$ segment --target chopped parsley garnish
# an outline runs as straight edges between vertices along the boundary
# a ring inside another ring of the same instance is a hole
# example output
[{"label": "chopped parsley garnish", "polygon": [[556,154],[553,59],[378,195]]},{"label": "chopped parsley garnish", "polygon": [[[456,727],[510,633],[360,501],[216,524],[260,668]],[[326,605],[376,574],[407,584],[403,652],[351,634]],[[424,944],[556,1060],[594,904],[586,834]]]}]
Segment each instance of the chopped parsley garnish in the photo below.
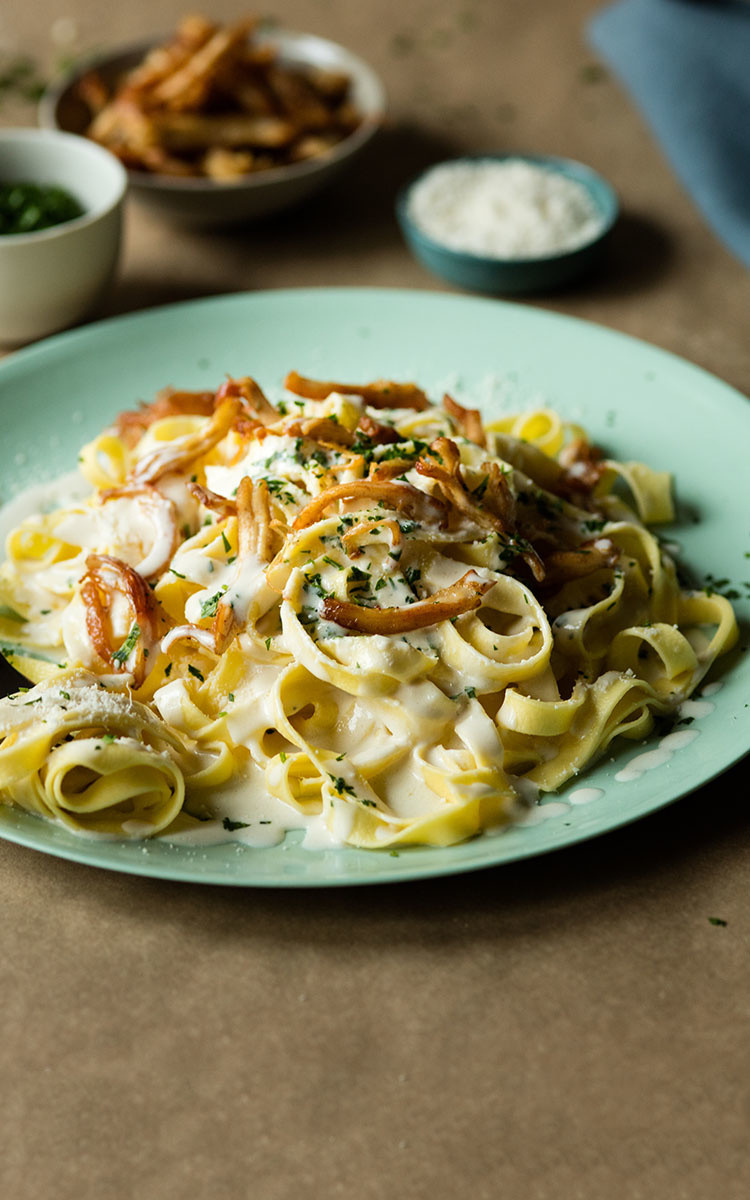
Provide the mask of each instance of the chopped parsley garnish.
[{"label": "chopped parsley garnish", "polygon": [[221,535],[222,540],[225,551],[228,555],[231,551],[231,545],[223,529]]},{"label": "chopped parsley garnish", "polygon": [[717,917],[708,917],[709,923],[715,926],[721,926],[726,927],[728,924],[727,920]]},{"label": "chopped parsley garnish", "polygon": [[164,668],[164,675],[168,678],[171,673],[173,663],[169,661]]},{"label": "chopped parsley garnish", "polygon": [[138,624],[134,622],[126,639],[122,645],[112,656],[112,661],[123,665],[134,649],[141,634],[141,630]]},{"label": "chopped parsley garnish", "polygon": [[354,787],[346,782],[343,777],[336,777],[330,774],[329,777],[333,782],[334,790],[339,794],[348,793],[354,796],[355,792]]},{"label": "chopped parsley garnish", "polygon": [[202,682],[205,682],[205,678],[198,668],[189,663],[188,668],[189,673]]},{"label": "chopped parsley garnish", "polygon": [[349,580],[350,586],[355,585],[364,587],[369,585],[371,577],[370,573],[362,570],[355,566],[351,566],[349,573]]},{"label": "chopped parsley garnish", "polygon": [[339,570],[345,569],[343,565],[330,557],[326,555],[322,557],[322,561],[331,566]]},{"label": "chopped parsley garnish", "polygon": [[172,574],[181,579],[185,579],[187,577],[172,567],[168,568]]},{"label": "chopped parsley garnish", "polygon": [[323,585],[320,573],[315,573],[311,575],[304,574],[305,583],[322,598],[327,598],[330,594],[328,590]]},{"label": "chopped parsley garnish", "polygon": [[236,830],[249,827],[249,823],[247,822],[233,820],[227,817],[224,817],[222,823],[224,829],[228,831],[236,831]]},{"label": "chopped parsley garnish", "polygon": [[219,602],[227,590],[225,586],[207,600],[202,602],[200,606],[200,615],[202,619],[216,616]]},{"label": "chopped parsley garnish", "polygon": [[415,586],[421,577],[421,571],[419,568],[406,566],[404,569],[403,574],[409,586],[415,591]]}]

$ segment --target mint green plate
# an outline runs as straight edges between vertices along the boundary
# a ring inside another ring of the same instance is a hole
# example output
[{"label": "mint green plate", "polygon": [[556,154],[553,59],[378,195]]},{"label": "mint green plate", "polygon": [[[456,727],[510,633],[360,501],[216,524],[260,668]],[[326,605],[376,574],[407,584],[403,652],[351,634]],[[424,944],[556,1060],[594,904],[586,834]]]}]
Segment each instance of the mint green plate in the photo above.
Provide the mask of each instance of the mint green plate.
[{"label": "mint green plate", "polygon": [[[546,402],[588,429],[616,457],[638,459],[675,473],[680,519],[663,536],[680,544],[679,556],[701,580],[708,574],[734,585],[746,644],[750,607],[750,494],[747,458],[750,441],[750,404],[741,395],[705,372],[652,346],[577,320],[495,301],[419,292],[361,289],[315,289],[237,295],[181,304],[108,321],[49,339],[0,363],[0,475],[4,502],[24,487],[74,468],[79,446],[118,412],[168,384],[185,388],[214,388],[228,374],[252,374],[269,389],[279,385],[286,371],[353,381],[382,377],[415,379],[430,390],[450,389],[457,398],[476,397],[487,415]],[[24,812],[0,806],[0,836],[28,847],[95,866],[177,880],[251,886],[293,887],[377,883],[453,874],[545,853],[617,828],[676,800],[726,769],[750,748],[750,656],[738,649],[720,663],[712,676],[723,685],[710,700],[713,707],[689,726],[700,735],[658,767],[624,784],[613,777],[645,747],[622,742],[596,767],[534,811],[539,822],[449,848],[408,848],[393,854],[352,850],[306,851],[294,834],[278,847],[252,850],[236,843],[195,849],[154,842],[133,844],[82,840]],[[601,789],[602,796],[584,804],[569,800],[581,787]]]}]

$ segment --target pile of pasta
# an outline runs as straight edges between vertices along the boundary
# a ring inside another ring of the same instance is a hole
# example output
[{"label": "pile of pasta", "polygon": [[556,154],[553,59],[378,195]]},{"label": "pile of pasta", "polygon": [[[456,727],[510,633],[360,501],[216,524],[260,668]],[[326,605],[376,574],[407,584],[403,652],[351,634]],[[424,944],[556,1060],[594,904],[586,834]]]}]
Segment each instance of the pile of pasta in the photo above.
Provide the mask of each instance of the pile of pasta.
[{"label": "pile of pasta", "polygon": [[580,431],[546,408],[489,423],[447,395],[436,405],[416,384],[379,381],[361,386],[312,380],[291,372],[273,404],[252,378],[227,379],[215,392],[162,391],[153,403],[124,414],[81,452],[78,465],[93,491],[87,499],[24,519],[9,536],[0,578],[0,636],[6,656],[36,686],[0,701],[0,791],[5,799],[77,831],[138,838],[184,830],[208,820],[249,827],[271,797],[284,828],[319,827],[333,843],[377,849],[405,843],[447,845],[513,821],[526,811],[531,790],[556,790],[603,752],[615,736],[643,739],[659,714],[674,712],[738,635],[732,608],[723,596],[680,587],[674,564],[647,526],[673,518],[669,476],[640,464],[607,459]]}]

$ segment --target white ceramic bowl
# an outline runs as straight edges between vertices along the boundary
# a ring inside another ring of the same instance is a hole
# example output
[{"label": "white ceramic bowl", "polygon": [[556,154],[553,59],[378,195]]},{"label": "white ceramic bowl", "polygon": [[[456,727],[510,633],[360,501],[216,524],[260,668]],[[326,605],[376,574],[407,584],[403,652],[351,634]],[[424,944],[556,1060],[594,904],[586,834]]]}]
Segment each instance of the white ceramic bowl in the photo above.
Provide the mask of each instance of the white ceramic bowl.
[{"label": "white ceramic bowl", "polygon": [[[179,178],[129,169],[130,194],[159,215],[195,226],[214,227],[252,221],[296,204],[332,181],[366,145],[383,122],[385,111],[385,91],[377,75],[364,61],[337,44],[310,34],[277,31],[257,37],[278,47],[280,60],[288,65],[313,66],[347,73],[351,80],[351,99],[363,117],[359,127],[325,154],[293,165],[260,171],[236,181],[227,182],[196,178]],[[40,102],[39,119],[43,126],[82,134],[88,122],[88,112],[75,95],[76,82],[85,72],[96,68],[109,86],[140,61],[148,50],[166,38],[92,59],[50,86]]]},{"label": "white ceramic bowl", "polygon": [[78,199],[85,212],[80,218],[36,232],[0,235],[0,344],[13,345],[27,342],[74,324],[91,311],[113,277],[120,247],[122,204],[127,185],[126,171],[113,155],[85,139],[61,132],[23,128],[0,130],[0,181],[59,185]]}]

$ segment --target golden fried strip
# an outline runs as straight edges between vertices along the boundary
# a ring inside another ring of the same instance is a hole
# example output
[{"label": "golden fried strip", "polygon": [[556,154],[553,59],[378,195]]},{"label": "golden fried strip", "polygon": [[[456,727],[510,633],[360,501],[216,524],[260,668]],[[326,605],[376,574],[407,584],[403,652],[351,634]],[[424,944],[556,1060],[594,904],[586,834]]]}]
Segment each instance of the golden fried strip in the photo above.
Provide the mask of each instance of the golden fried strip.
[{"label": "golden fried strip", "polygon": [[359,419],[357,427],[373,442],[377,444],[391,444],[403,440],[400,434],[393,426],[379,422],[364,412]]},{"label": "golden fried strip", "polygon": [[235,500],[220,495],[208,488],[192,481],[188,483],[188,491],[206,508],[219,515],[222,520],[237,514],[237,504]]},{"label": "golden fried strip", "polygon": [[265,479],[254,482],[246,475],[240,482],[237,495],[238,537],[238,555],[241,560],[251,553],[263,561],[268,563],[273,556],[271,550],[271,515],[269,490]]},{"label": "golden fried strip", "polygon": [[457,422],[464,436],[473,442],[484,447],[487,444],[481,415],[478,409],[470,409],[461,405],[446,393],[443,398],[443,407]]},{"label": "golden fried strip", "polygon": [[179,471],[190,465],[194,460],[206,454],[226,436],[242,408],[239,399],[221,400],[206,428],[194,433],[157,447],[138,461],[131,475],[131,482],[138,484],[154,483],[168,473]]},{"label": "golden fried strip", "polygon": [[477,499],[466,489],[461,472],[460,453],[455,443],[450,439],[442,437],[434,440],[429,449],[420,456],[415,465],[416,472],[423,476],[434,480],[443,495],[455,512],[469,518],[479,527],[500,532],[504,531],[503,523],[500,517],[484,508]]},{"label": "golden fried strip", "polygon": [[287,146],[293,141],[296,133],[295,127],[288,120],[272,115],[250,115],[202,114],[191,112],[151,114],[151,124],[153,135],[165,150],[174,154],[180,154],[219,148],[230,149],[244,148],[277,149]]},{"label": "golden fried strip", "polygon": [[286,423],[283,427],[283,432],[289,436],[310,438],[325,446],[329,446],[337,448],[351,446],[355,440],[355,435],[348,429],[339,423],[326,418],[311,417],[303,418]]},{"label": "golden fried strip", "polygon": [[619,549],[609,538],[599,538],[582,543],[577,549],[552,551],[544,560],[545,573],[543,581],[545,589],[559,588],[571,580],[585,577],[592,574],[601,568],[614,566],[619,557]]},{"label": "golden fried strip", "polygon": [[[238,524],[238,554],[237,577],[241,573],[243,565],[250,554],[267,563],[272,559],[272,538],[270,496],[265,480],[253,482],[248,476],[244,476],[238,487],[236,505]],[[221,654],[241,630],[242,624],[232,603],[222,599],[218,604],[211,628],[214,640],[215,653]]]},{"label": "golden fried strip", "polygon": [[210,416],[214,408],[215,397],[213,392],[207,391],[195,392],[164,389],[158,394],[156,400],[149,404],[144,403],[136,410],[121,412],[116,419],[115,425],[118,434],[128,445],[133,446],[151,424],[166,417],[178,415],[191,415]]},{"label": "golden fried strip", "polygon": [[480,607],[485,593],[493,586],[493,582],[484,580],[471,569],[453,585],[439,590],[430,597],[407,606],[391,608],[370,608],[328,596],[323,600],[321,608],[322,617],[345,628],[368,634],[401,634],[430,626],[462,615]]},{"label": "golden fried strip", "polygon": [[182,67],[216,33],[216,26],[206,18],[197,14],[184,17],[180,22],[173,40],[166,45],[156,47],[147,53],[142,63],[129,72],[123,84],[123,94],[143,94],[151,91]]},{"label": "golden fried strip", "polygon": [[487,484],[482,498],[484,506],[490,510],[502,522],[504,529],[509,530],[515,528],[516,510],[515,495],[510,487],[506,474],[500,467],[498,463],[488,461],[481,464],[481,469],[487,473]]},{"label": "golden fried strip", "polygon": [[386,380],[379,380],[365,385],[353,385],[335,382],[316,381],[299,375],[295,370],[287,374],[284,383],[285,388],[295,394],[308,399],[317,400],[324,400],[332,393],[358,396],[368,405],[378,408],[408,408],[422,411],[429,406],[429,401],[425,393],[413,383],[397,383]]},{"label": "golden fried strip", "polygon": [[219,29],[179,68],[160,82],[150,93],[150,102],[177,110],[199,107],[207,98],[215,72],[231,55],[238,45],[248,36],[256,22],[255,18],[249,18],[223,29]]},{"label": "golden fried strip", "polygon": [[275,407],[269,401],[256,381],[250,377],[244,377],[240,379],[229,378],[221,385],[216,394],[217,402],[227,399],[236,399],[242,402],[243,415],[252,419],[265,426],[270,425],[278,421],[281,415]]},{"label": "golden fried strip", "polygon": [[602,452],[599,448],[583,438],[577,438],[562,450],[559,455],[559,461],[564,470],[564,474],[558,489],[564,494],[587,492],[591,492],[607,469]]},{"label": "golden fried strip", "polygon": [[293,74],[277,66],[271,66],[267,75],[267,82],[280,109],[295,124],[298,129],[316,131],[329,127],[331,122],[331,111],[304,76],[298,73]]},{"label": "golden fried strip", "polygon": [[446,522],[446,507],[438,498],[430,496],[407,483],[366,479],[337,484],[321,493],[306,505],[298,514],[292,526],[294,532],[304,528],[318,520],[330,505],[339,501],[363,499],[375,505],[382,500],[385,506],[405,512],[411,518],[424,521],[437,521],[443,528]]},{"label": "golden fried strip", "polygon": [[403,542],[403,535],[398,521],[391,518],[381,518],[361,522],[346,531],[341,538],[343,547],[350,558],[360,557],[364,552],[358,541],[373,530],[383,531],[389,533],[391,548],[395,548]]},{"label": "golden fried strip", "polygon": [[80,593],[85,609],[86,628],[95,650],[103,662],[113,670],[124,671],[126,659],[118,658],[119,649],[112,646],[108,615],[112,605],[113,593],[118,592],[126,598],[130,609],[132,621],[131,630],[137,625],[138,632],[128,658],[135,656],[133,671],[133,687],[138,688],[145,678],[147,654],[156,640],[157,635],[155,603],[148,585],[136,571],[120,560],[106,555],[90,554],[86,561],[87,571],[81,582]]}]

